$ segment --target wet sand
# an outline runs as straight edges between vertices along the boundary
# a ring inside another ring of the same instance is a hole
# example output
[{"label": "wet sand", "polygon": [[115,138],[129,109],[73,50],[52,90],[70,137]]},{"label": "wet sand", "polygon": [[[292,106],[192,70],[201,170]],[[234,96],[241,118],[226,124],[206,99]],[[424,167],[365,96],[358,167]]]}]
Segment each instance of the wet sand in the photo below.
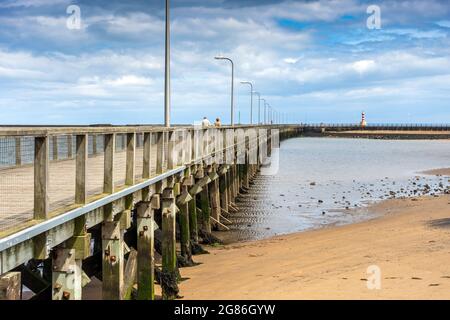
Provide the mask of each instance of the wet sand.
[{"label": "wet sand", "polygon": [[[449,211],[450,195],[443,195],[439,197],[425,197],[409,199],[392,199],[374,205],[370,209],[377,213],[379,217],[368,221],[337,227],[333,227],[276,237],[270,239],[212,248],[208,248],[210,255],[196,256],[195,261],[204,264],[191,268],[181,269],[182,276],[190,279],[181,283],[180,289],[185,299],[450,299],[450,215]],[[377,265],[381,270],[381,289],[369,290],[367,284],[369,276],[366,269],[372,265]]]},{"label": "wet sand", "polygon": [[444,176],[450,176],[450,168],[442,168],[438,169],[436,169],[428,170],[420,173],[429,175]]}]

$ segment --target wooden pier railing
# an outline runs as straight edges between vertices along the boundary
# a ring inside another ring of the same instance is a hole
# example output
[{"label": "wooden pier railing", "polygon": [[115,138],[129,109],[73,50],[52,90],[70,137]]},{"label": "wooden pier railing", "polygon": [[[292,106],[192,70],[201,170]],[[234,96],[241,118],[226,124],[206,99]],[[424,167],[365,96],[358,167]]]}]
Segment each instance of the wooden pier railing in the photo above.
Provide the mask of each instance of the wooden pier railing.
[{"label": "wooden pier railing", "polygon": [[[227,230],[227,216],[236,210],[234,200],[242,189],[249,188],[251,179],[268,160],[272,149],[278,146],[278,140],[297,135],[303,130],[298,126],[280,125],[276,126],[248,126],[213,128],[177,127],[171,129],[152,126],[96,127],[8,127],[0,128],[0,299],[17,298],[17,292],[23,283],[40,297],[48,295],[55,299],[81,299],[84,281],[95,274],[102,278],[103,299],[154,299],[154,282],[159,281],[164,299],[174,299],[178,293],[178,267],[192,264],[192,255],[202,251],[201,242],[214,242],[213,230]],[[155,248],[162,255],[162,261],[155,267]],[[35,272],[36,268],[43,268],[42,277]],[[176,241],[180,241],[180,251],[176,249]]]}]

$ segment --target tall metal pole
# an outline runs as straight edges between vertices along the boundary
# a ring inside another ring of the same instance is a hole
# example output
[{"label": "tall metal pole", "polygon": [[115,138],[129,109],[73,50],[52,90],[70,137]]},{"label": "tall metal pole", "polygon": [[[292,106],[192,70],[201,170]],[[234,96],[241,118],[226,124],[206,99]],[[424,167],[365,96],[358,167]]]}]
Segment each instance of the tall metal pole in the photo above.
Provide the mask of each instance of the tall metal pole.
[{"label": "tall metal pole", "polygon": [[260,93],[255,91],[255,92],[252,93],[259,95],[258,96],[258,124],[260,124],[260,115],[259,117],[260,111],[260,106],[262,98],[261,97]]},{"label": "tall metal pole", "polygon": [[171,100],[170,93],[171,95],[170,74],[170,0],[166,0],[165,35],[165,94],[165,108],[164,119],[165,127],[170,127],[170,110],[171,106],[170,105]]},{"label": "tall metal pole", "polygon": [[231,120],[230,122],[231,126],[234,126],[234,64],[232,60],[232,59],[226,57],[220,56],[216,56],[215,59],[220,60],[226,60],[230,62],[232,67],[231,80]]},{"label": "tall metal pole", "polygon": [[267,105],[265,102],[264,107],[264,123],[267,124],[267,116],[266,118],[267,110]]},{"label": "tall metal pole", "polygon": [[261,98],[262,101],[263,99],[264,104],[264,108],[266,104],[267,103],[265,99]]},{"label": "tall metal pole", "polygon": [[248,81],[241,81],[241,84],[246,84],[250,85],[251,90],[250,94],[251,98],[251,102],[250,115],[250,124],[253,124],[253,86],[252,82]]}]

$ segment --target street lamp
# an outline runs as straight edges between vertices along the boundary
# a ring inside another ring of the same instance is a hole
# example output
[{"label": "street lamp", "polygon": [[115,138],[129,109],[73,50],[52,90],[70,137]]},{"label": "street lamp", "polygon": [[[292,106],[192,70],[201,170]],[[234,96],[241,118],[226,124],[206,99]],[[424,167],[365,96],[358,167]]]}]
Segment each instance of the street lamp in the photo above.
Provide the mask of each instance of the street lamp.
[{"label": "street lamp", "polygon": [[254,123],[253,122],[253,83],[249,81],[241,81],[241,84],[246,84],[250,85],[251,90],[250,94],[251,100],[250,117],[250,124]]},{"label": "street lamp", "polygon": [[272,124],[272,113],[271,111],[272,109],[270,105],[268,105],[268,120],[269,124]]},{"label": "street lamp", "polygon": [[170,127],[170,108],[171,98],[170,93],[171,95],[170,74],[170,0],[166,0],[166,4],[165,27],[165,80],[164,103],[164,119],[165,127]]},{"label": "street lamp", "polygon": [[267,103],[268,102],[264,99],[262,98],[260,99],[264,101],[264,109],[265,107]]},{"label": "street lamp", "polygon": [[231,126],[234,126],[234,64],[232,60],[232,59],[222,56],[216,56],[215,59],[218,60],[226,60],[230,62],[232,67],[231,82],[231,122]]},{"label": "street lamp", "polygon": [[268,114],[266,118],[267,110],[267,106],[269,105],[265,103],[264,106],[264,123],[267,124],[268,120]]},{"label": "street lamp", "polygon": [[260,105],[262,98],[261,100],[261,96],[259,92],[255,92],[254,90],[253,94],[257,94],[258,96],[258,124],[260,124]]}]

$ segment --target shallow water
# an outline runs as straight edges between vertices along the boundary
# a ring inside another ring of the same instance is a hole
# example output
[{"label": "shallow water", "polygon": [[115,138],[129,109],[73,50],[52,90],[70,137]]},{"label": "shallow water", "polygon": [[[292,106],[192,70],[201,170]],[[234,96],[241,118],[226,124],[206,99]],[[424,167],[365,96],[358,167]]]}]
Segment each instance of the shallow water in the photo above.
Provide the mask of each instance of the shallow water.
[{"label": "shallow water", "polygon": [[368,210],[351,210],[355,208],[367,207],[371,203],[385,199],[439,194],[450,187],[449,178],[419,174],[425,170],[450,167],[450,141],[442,140],[383,140],[328,138],[296,138],[283,141],[281,145],[279,172],[273,176],[257,176],[248,194],[242,196],[237,202],[240,208],[240,212],[229,217],[233,223],[231,232],[221,233],[227,242],[260,239],[272,236],[319,228],[326,226],[347,224],[372,218],[376,215]]}]

